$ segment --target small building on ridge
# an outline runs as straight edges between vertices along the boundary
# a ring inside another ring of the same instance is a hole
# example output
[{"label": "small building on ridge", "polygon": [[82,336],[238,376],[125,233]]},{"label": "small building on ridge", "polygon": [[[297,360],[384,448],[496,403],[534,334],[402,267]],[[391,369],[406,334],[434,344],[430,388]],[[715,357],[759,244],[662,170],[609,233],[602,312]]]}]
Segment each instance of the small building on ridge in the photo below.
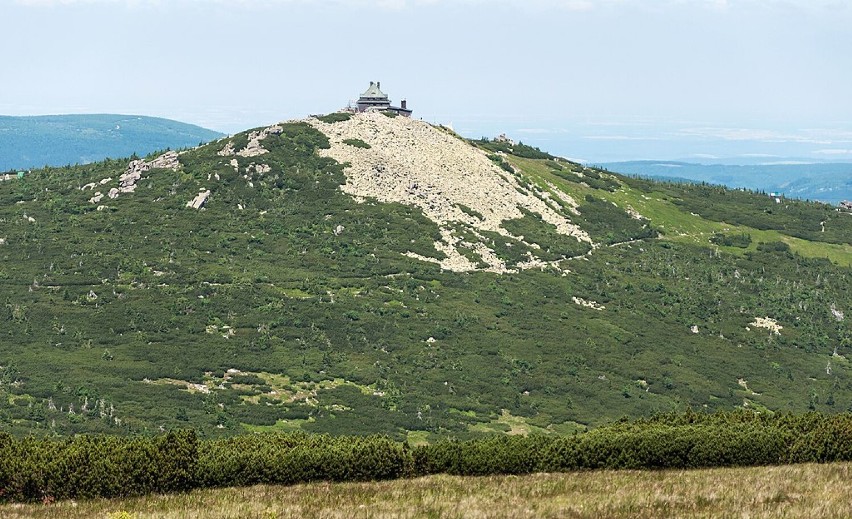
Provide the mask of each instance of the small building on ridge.
[{"label": "small building on ridge", "polygon": [[383,93],[380,88],[380,82],[371,82],[369,87],[360,97],[357,102],[357,112],[365,112],[369,110],[388,111],[393,112],[400,116],[410,117],[413,110],[407,109],[407,100],[402,100],[400,107],[392,106],[387,94]]}]

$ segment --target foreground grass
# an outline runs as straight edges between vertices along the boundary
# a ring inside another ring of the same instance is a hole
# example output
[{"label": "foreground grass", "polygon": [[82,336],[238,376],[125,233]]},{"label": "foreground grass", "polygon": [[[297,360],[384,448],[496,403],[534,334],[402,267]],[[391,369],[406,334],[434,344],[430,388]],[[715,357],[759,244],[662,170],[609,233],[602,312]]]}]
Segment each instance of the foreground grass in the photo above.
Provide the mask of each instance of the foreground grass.
[{"label": "foreground grass", "polygon": [[607,471],[523,476],[473,477],[436,476],[387,482],[334,484],[320,483],[288,487],[266,486],[195,491],[188,494],[146,497],[122,500],[96,500],[84,502],[63,502],[46,505],[0,505],[0,517],[9,518],[111,517],[116,518],[283,518],[288,517],[363,518],[411,517],[471,518],[518,517],[626,518],[645,517],[795,517],[846,518],[852,509],[852,495],[845,490],[852,473],[852,462],[824,465],[809,464],[792,466],[676,471]]}]

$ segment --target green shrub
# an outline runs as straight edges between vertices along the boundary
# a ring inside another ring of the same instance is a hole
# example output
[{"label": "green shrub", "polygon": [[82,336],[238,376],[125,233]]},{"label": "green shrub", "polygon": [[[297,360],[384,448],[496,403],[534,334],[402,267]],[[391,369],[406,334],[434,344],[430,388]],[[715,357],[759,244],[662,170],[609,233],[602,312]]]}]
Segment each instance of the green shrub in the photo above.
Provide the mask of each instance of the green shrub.
[{"label": "green shrub", "polygon": [[372,146],[360,139],[353,138],[351,139],[344,139],[343,142],[344,143],[351,146],[364,149],[370,149]]},{"label": "green shrub", "polygon": [[757,245],[757,250],[762,252],[781,253],[790,253],[790,247],[787,243],[779,241],[772,242],[762,242]]},{"label": "green shrub", "polygon": [[744,233],[731,235],[722,233],[715,233],[710,237],[710,242],[717,245],[729,246],[741,248],[746,248],[751,244],[752,240],[750,234]]},{"label": "green shrub", "polygon": [[421,475],[440,473],[460,475],[524,474],[539,471],[545,464],[542,456],[558,438],[537,435],[528,437],[518,436],[502,436],[465,442],[445,441],[432,445],[419,447],[414,451],[413,460],[416,473]]},{"label": "green shrub", "polygon": [[556,159],[556,157],[540,150],[539,148],[523,144],[522,142],[511,144],[506,141],[490,140],[486,138],[481,138],[483,139],[470,141],[471,143],[484,149],[493,152],[501,151],[505,153],[514,155],[519,157],[533,159],[542,159],[551,160]]},{"label": "green shrub", "polygon": [[500,156],[496,154],[489,154],[488,157],[489,159],[500,167],[505,171],[514,174],[515,172],[514,168]]},{"label": "green shrub", "polygon": [[320,121],[331,124],[334,123],[347,121],[351,119],[352,114],[345,112],[337,112],[315,117]]},{"label": "green shrub", "polygon": [[204,443],[200,453],[198,471],[198,482],[202,487],[248,485],[263,483],[291,484],[319,480],[342,481],[374,480],[396,478],[406,476],[410,472],[407,449],[402,445],[382,436],[358,437],[333,437],[325,435],[310,435],[302,433],[270,434],[247,435]]},{"label": "green shrub", "polygon": [[[419,474],[447,473],[460,475],[519,474],[538,471],[552,472],[591,469],[681,469],[707,467],[744,466],[809,462],[831,462],[852,460],[852,414],[830,416],[815,414],[770,418],[742,413],[721,413],[717,415],[700,415],[687,413],[682,415],[667,415],[660,419],[608,426],[573,436],[553,437],[547,436],[507,437],[461,442],[448,441],[429,446],[418,447],[413,453],[415,472]],[[673,417],[675,422],[666,422]]]},{"label": "green shrub", "polygon": [[80,436],[63,440],[26,438],[17,440],[5,434],[0,435],[0,499],[15,501],[32,501],[47,498],[59,499],[127,496],[187,490],[195,486],[197,451],[197,440],[194,431],[180,431],[152,438],[100,436]]},{"label": "green shrub", "polygon": [[607,244],[611,244],[656,237],[657,233],[647,220],[631,218],[624,210],[603,199],[588,194],[584,196],[585,203],[579,207],[580,215],[572,217],[596,241],[601,241]]},{"label": "green shrub", "polygon": [[852,461],[852,414],[826,415],[817,413],[766,416],[744,411],[714,414],[688,413],[660,415],[650,419],[617,423],[571,436],[498,436],[466,441],[449,440],[412,448],[383,436],[331,436],[300,433],[247,435],[198,442],[193,431],[172,432],[155,437],[80,436],[63,440],[26,438],[18,439],[0,432],[0,501],[11,501],[128,496],[157,492],[177,492],[196,488],[266,484],[291,484],[315,481],[365,481],[444,473],[458,475],[518,474],[595,469],[683,469],[704,467],[745,466],[791,463]]}]

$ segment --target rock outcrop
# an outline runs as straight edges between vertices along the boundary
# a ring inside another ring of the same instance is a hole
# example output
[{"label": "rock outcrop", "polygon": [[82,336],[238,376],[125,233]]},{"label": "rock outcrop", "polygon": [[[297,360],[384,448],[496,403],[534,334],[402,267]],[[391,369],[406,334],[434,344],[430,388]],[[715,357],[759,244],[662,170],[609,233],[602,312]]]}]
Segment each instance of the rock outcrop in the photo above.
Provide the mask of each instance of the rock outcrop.
[{"label": "rock outcrop", "polygon": [[197,195],[194,199],[186,203],[186,206],[195,209],[201,209],[207,201],[211,194],[211,190],[204,190]]},{"label": "rock outcrop", "polygon": [[[135,191],[138,181],[142,178],[143,174],[153,169],[166,169],[174,171],[180,168],[180,163],[178,157],[178,153],[174,151],[170,151],[150,161],[146,161],[141,159],[131,161],[128,165],[124,173],[118,178],[119,186],[110,188],[107,195],[110,199],[114,199],[124,193],[131,193]],[[103,197],[102,193],[96,192],[89,202],[94,204],[100,202]],[[112,181],[112,178],[102,179],[99,184],[104,185]],[[96,185],[92,183],[84,186],[80,189],[93,189]]]},{"label": "rock outcrop", "polygon": [[757,328],[763,328],[769,330],[770,333],[774,335],[780,335],[781,331],[783,328],[775,319],[768,317],[755,317],[753,322],[749,325]]},{"label": "rock outcrop", "polygon": [[272,126],[250,132],[247,145],[242,149],[236,150],[232,141],[228,141],[224,147],[217,153],[220,157],[237,155],[243,157],[254,157],[269,153],[261,144],[264,139],[273,134],[280,134],[284,129],[278,124]]}]

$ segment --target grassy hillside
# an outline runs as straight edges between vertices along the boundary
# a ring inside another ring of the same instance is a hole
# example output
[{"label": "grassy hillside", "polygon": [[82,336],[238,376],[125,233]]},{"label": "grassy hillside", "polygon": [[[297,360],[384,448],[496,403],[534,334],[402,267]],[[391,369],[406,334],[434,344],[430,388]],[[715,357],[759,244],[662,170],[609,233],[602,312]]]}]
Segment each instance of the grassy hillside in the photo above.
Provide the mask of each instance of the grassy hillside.
[{"label": "grassy hillside", "polygon": [[846,518],[852,503],[849,494],[843,490],[852,474],[852,463],[680,471],[602,471],[567,474],[540,474],[525,476],[464,477],[443,475],[400,481],[338,484],[317,483],[287,487],[261,485],[252,487],[194,491],[184,494],[118,500],[68,501],[45,505],[0,505],[0,514],[7,518],[108,517],[116,519],[230,517],[277,519],[304,517],[348,518],[353,517],[431,517],[462,518],[529,517],[624,518],[647,517],[737,517]]},{"label": "grassy hillside", "polygon": [[5,171],[71,164],[86,164],[109,158],[126,157],[134,154],[143,155],[166,148],[179,149],[197,145],[222,136],[222,134],[196,126],[166,119],[138,116],[108,114],[85,115],[26,116],[22,117],[0,116],[0,172]]},{"label": "grassy hillside", "polygon": [[[340,189],[347,181],[347,166],[325,155],[344,146],[330,128],[324,135],[314,121],[288,123],[205,145],[143,172],[131,192],[118,192],[128,159],[36,171],[21,181],[0,181],[0,429],[16,433],[145,432],[190,425],[210,435],[289,430],[358,434],[380,432],[418,442],[448,435],[471,436],[500,432],[570,432],[616,419],[686,407],[844,411],[852,406],[849,313],[852,303],[852,216],[818,204],[769,201],[766,197],[712,187],[652,183],[621,177],[541,155],[478,143],[492,159],[522,201],[578,226],[591,242],[567,235],[532,209],[502,223],[501,232],[485,229],[483,208],[452,206],[466,220],[435,223],[427,208],[368,198],[358,201]],[[442,240],[447,231],[459,240],[454,249],[477,269],[455,273],[418,257],[440,262],[451,251]],[[353,157],[377,157],[383,149],[364,141],[350,146]],[[206,191],[210,192],[201,210],[186,206]],[[503,274],[486,270],[486,265],[506,264]],[[393,125],[424,124],[397,118]],[[390,172],[379,162],[375,176]]]}]

